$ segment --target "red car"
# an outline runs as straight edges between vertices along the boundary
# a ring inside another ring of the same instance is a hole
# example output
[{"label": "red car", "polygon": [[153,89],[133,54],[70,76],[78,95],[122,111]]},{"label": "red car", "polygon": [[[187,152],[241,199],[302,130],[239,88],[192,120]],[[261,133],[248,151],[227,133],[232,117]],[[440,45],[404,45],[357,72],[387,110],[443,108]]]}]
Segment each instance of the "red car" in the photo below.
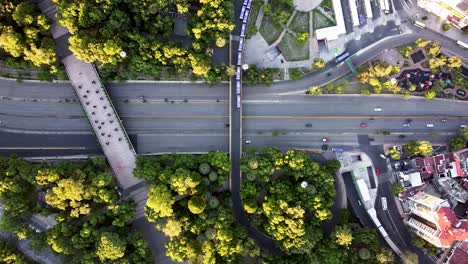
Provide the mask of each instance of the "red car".
[{"label": "red car", "polygon": [[380,169],[376,168],[375,171],[375,172],[378,177],[381,173]]},{"label": "red car", "polygon": [[368,125],[367,123],[361,123],[360,126],[361,128],[365,128],[369,126]]}]

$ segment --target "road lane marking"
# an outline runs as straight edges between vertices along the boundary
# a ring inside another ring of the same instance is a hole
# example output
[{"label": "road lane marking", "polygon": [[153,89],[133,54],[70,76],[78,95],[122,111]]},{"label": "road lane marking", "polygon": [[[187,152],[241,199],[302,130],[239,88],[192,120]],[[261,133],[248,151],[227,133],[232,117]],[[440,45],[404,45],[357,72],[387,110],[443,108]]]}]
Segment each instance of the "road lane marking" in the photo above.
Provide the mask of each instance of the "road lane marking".
[{"label": "road lane marking", "polygon": [[0,150],[84,150],[87,148],[83,147],[0,147]]}]

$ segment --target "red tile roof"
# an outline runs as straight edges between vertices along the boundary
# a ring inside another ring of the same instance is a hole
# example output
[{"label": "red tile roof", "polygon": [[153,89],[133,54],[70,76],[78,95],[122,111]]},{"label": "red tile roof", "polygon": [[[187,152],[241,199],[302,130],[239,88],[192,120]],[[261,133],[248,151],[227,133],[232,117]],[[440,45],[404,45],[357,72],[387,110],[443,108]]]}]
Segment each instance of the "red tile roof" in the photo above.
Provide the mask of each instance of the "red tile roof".
[{"label": "red tile roof", "polygon": [[[468,241],[468,220],[459,220],[454,213],[449,207],[442,207],[437,211],[438,219],[438,226],[441,232],[439,237],[442,247],[449,247],[456,241]],[[455,227],[458,221],[461,224],[457,227]]]}]

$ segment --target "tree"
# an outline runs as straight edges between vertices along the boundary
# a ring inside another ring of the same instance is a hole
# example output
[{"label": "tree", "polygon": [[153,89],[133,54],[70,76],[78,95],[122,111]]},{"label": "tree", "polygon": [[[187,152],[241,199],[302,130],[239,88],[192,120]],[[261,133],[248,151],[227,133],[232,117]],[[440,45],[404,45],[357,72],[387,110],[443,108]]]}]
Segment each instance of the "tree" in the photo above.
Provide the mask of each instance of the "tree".
[{"label": "tree", "polygon": [[416,86],[413,84],[411,84],[408,88],[409,91],[412,92],[416,91]]},{"label": "tree", "polygon": [[[201,176],[197,172],[188,170],[183,168],[178,168],[170,179],[170,184],[172,189],[180,195],[193,194],[197,194],[197,188],[201,182]],[[210,171],[208,170],[207,174]]]},{"label": "tree", "polygon": [[428,54],[432,56],[433,57],[435,57],[439,55],[440,53],[440,44],[436,41],[434,41],[431,45],[431,46],[428,51]]},{"label": "tree", "polygon": [[423,38],[418,38],[415,43],[418,48],[424,48],[431,43],[430,42],[430,41]]},{"label": "tree", "polygon": [[326,64],[325,66],[325,61],[321,58],[315,58],[313,63],[312,66],[313,69],[321,69],[325,68]]},{"label": "tree", "polygon": [[345,90],[344,86],[342,85],[338,85],[340,86],[336,86],[335,89],[335,93],[338,94],[344,94]]},{"label": "tree", "polygon": [[343,246],[348,247],[351,245],[353,238],[350,228],[346,225],[342,226],[337,226],[335,230],[336,243],[339,245]]},{"label": "tree", "polygon": [[46,202],[50,205],[61,210],[66,210],[70,209],[70,216],[76,218],[82,215],[87,215],[90,211],[89,204],[85,201],[91,199],[91,195],[85,187],[83,180],[67,179],[63,179],[58,181],[56,186],[48,190],[46,194]]},{"label": "tree", "polygon": [[398,182],[394,182],[396,183],[392,183],[392,192],[395,197],[398,197],[400,193],[404,191],[404,190],[400,183]]},{"label": "tree", "polygon": [[24,264],[29,263],[26,259],[23,254],[15,250],[14,246],[9,244],[9,243],[2,238],[1,240],[0,238],[0,258],[2,261],[2,263],[9,264]]},{"label": "tree", "polygon": [[376,257],[377,261],[379,264],[383,264],[392,263],[394,260],[394,256],[392,251],[384,248],[383,248],[377,253]]},{"label": "tree", "polygon": [[298,45],[302,45],[306,44],[309,37],[309,33],[305,32],[298,32],[300,33],[296,33],[296,41]]},{"label": "tree", "polygon": [[189,200],[188,205],[188,209],[194,214],[200,214],[205,210],[206,204],[205,199],[201,196],[194,196]]},{"label": "tree", "polygon": [[436,92],[432,90],[429,90],[424,93],[424,97],[428,100],[433,100],[436,96]]},{"label": "tree", "polygon": [[417,264],[418,262],[418,255],[415,253],[408,250],[404,252],[405,258],[403,261],[405,264]]},{"label": "tree", "polygon": [[390,157],[395,160],[399,160],[401,158],[401,154],[400,151],[399,151],[396,149],[392,147],[390,148],[389,149]]},{"label": "tree", "polygon": [[451,28],[450,24],[446,23],[442,25],[442,27],[443,31],[447,31]]},{"label": "tree", "polygon": [[406,46],[401,50],[400,51],[400,55],[401,53],[402,57],[408,59],[411,54],[413,50],[414,49],[410,46]]},{"label": "tree", "polygon": [[169,238],[173,238],[176,237],[180,235],[182,231],[182,224],[178,221],[174,219],[168,219],[162,231],[165,235],[171,237]]},{"label": "tree", "polygon": [[163,217],[168,217],[172,216],[173,212],[172,205],[176,202],[170,191],[165,185],[159,184],[157,185],[152,185],[149,190],[147,203],[146,204],[146,208],[149,210],[145,213],[149,221],[155,221]]},{"label": "tree", "polygon": [[449,147],[450,150],[453,151],[461,150],[465,148],[467,144],[466,143],[464,139],[464,138],[458,136],[458,137],[453,138],[450,142]]},{"label": "tree", "polygon": [[434,57],[429,59],[429,67],[434,70],[436,70],[440,68],[441,67],[446,65],[447,59],[445,56],[441,55],[442,56]]},{"label": "tree", "polygon": [[416,155],[428,156],[432,154],[433,150],[432,145],[427,141],[410,141],[404,148],[405,152],[410,156],[418,156]]},{"label": "tree", "polygon": [[462,63],[461,58],[457,56],[453,56],[453,57],[448,58],[448,64],[447,66],[452,69],[459,68],[461,67]]},{"label": "tree", "polygon": [[363,260],[366,260],[370,258],[370,251],[366,248],[362,248],[360,249],[359,249],[358,253],[359,257]]},{"label": "tree", "polygon": [[211,170],[210,165],[206,163],[202,163],[201,165],[200,163],[199,169],[200,173],[205,175],[209,174],[210,170]]},{"label": "tree", "polygon": [[267,16],[271,14],[271,5],[269,3],[265,3],[262,7],[262,11],[263,11],[266,16],[267,14]]},{"label": "tree", "polygon": [[218,37],[216,40],[216,46],[221,48],[225,46],[226,44],[226,39],[223,37]]},{"label": "tree", "polygon": [[96,254],[102,262],[116,260],[122,258],[124,255],[126,246],[126,242],[122,239],[117,234],[108,232],[103,232],[100,237],[96,252]]},{"label": "tree", "polygon": [[321,95],[322,93],[322,91],[320,87],[316,86],[311,86],[309,89],[308,94],[311,95]]}]

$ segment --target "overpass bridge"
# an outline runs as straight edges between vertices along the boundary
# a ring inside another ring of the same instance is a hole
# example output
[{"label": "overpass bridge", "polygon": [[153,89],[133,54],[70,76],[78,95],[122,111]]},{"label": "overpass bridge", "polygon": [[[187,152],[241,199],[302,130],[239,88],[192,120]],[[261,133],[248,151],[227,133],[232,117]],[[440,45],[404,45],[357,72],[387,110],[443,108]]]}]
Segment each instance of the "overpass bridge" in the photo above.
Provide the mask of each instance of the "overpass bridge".
[{"label": "overpass bridge", "polygon": [[67,39],[70,35],[69,30],[58,24],[56,16],[57,9],[51,0],[35,1],[45,15],[53,21],[51,28],[51,32],[57,46],[58,55],[65,67],[66,72],[87,116],[88,120],[117,179],[120,185],[124,190],[142,181],[133,176],[133,170],[135,166],[136,157],[136,153],[107,92],[101,81],[97,72],[93,64],[87,63],[77,59],[68,49],[69,44]]}]

